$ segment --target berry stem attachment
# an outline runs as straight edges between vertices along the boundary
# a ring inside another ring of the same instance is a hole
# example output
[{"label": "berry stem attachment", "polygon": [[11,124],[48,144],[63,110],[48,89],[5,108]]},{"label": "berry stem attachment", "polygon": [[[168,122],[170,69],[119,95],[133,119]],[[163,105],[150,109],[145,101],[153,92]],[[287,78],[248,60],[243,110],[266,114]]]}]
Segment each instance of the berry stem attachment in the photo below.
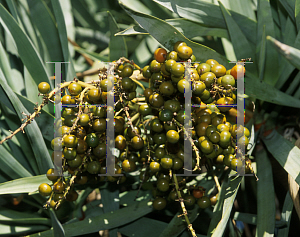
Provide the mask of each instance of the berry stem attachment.
[{"label": "berry stem attachment", "polygon": [[142,69],[136,64],[131,60],[128,59],[124,57],[121,57],[120,60],[124,62],[125,62],[132,64],[138,71],[139,69],[141,73],[142,71]]},{"label": "berry stem attachment", "polygon": [[173,178],[175,185],[176,190],[178,197],[183,213],[182,215],[184,215],[187,225],[188,228],[191,232],[193,237],[196,237],[196,235],[195,231],[192,226],[192,225],[189,220],[188,216],[187,211],[184,204],[184,199],[182,197],[180,192],[178,183],[177,179],[176,174],[173,174]]}]

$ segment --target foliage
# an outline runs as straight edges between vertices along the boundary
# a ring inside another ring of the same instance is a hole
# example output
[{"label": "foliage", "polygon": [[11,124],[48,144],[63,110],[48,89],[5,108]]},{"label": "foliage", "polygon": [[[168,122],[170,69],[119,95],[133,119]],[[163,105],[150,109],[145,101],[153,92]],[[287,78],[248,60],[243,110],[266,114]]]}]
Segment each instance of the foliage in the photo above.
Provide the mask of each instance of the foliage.
[{"label": "foliage", "polygon": [[[198,236],[233,236],[239,232],[245,233],[245,226],[253,225],[257,236],[273,235],[277,232],[284,236],[297,227],[290,225],[293,207],[299,197],[290,196],[289,191],[292,187],[285,183],[282,200],[276,188],[281,176],[289,174],[299,186],[299,127],[297,110],[300,106],[299,70],[300,30],[299,1],[235,0],[212,1],[208,0],[125,0],[121,1],[45,0],[38,1],[30,0],[6,1],[0,0],[0,141],[20,127],[24,119],[35,111],[36,103],[41,104],[43,98],[38,96],[38,84],[43,81],[48,82],[53,90],[54,86],[54,61],[66,62],[62,68],[63,81],[71,81],[75,77],[85,81],[97,79],[100,61],[118,60],[122,56],[127,57],[142,68],[149,63],[155,50],[160,46],[170,50],[175,42],[182,39],[192,47],[197,60],[204,62],[209,58],[216,59],[228,69],[234,65],[229,61],[251,58],[252,63],[246,63],[245,86],[247,128],[251,131],[251,147],[249,155],[259,178],[257,183],[253,177],[228,178],[228,173],[219,174],[218,178],[223,180],[217,206],[203,210],[190,210],[189,217]],[[42,209],[46,199],[36,192],[40,182],[49,182],[44,175],[52,165],[50,153],[53,134],[54,107],[50,104],[41,109],[40,114],[20,133],[0,145],[0,201],[0,236],[31,234],[35,236],[76,236],[110,229],[110,236],[117,236],[117,231],[126,236],[159,236],[189,236],[188,228],[178,228],[178,208],[171,207],[159,214],[150,207],[151,192],[146,189],[140,191],[138,201],[134,201],[139,183],[139,173],[131,173],[132,187],[116,194],[109,185],[84,187],[76,202],[65,206],[55,212]],[[216,184],[204,172],[188,185],[203,186],[212,194]],[[86,198],[94,189],[101,194],[101,199],[86,203]],[[280,199],[281,216],[275,220],[275,196]],[[118,194],[119,206],[114,210],[111,201]],[[161,215],[171,223],[155,218]],[[234,206],[234,199],[244,205]],[[144,87],[148,85],[145,81],[140,80]],[[143,91],[138,85],[137,93]]]}]

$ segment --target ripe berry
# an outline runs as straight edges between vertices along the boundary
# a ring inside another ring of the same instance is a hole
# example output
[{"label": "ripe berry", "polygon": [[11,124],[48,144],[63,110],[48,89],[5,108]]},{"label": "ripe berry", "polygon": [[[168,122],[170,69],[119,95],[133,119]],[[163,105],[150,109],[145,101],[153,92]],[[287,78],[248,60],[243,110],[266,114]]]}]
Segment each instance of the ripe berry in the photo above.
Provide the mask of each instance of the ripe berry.
[{"label": "ripe berry", "polygon": [[72,83],[68,86],[68,90],[69,92],[72,96],[76,96],[80,94],[82,91],[82,87],[77,83],[74,82]]},{"label": "ripe berry", "polygon": [[55,183],[53,187],[53,191],[57,193],[63,193],[65,189],[65,185],[63,181],[59,181]]},{"label": "ripe berry", "polygon": [[75,148],[77,145],[78,141],[77,137],[76,137],[73,135],[69,135],[65,137],[64,140],[64,146],[70,148]]},{"label": "ripe berry", "polygon": [[193,196],[198,199],[199,198],[201,198],[204,194],[205,192],[203,188],[201,187],[196,188],[198,189],[193,189]]},{"label": "ripe berry", "polygon": [[163,168],[167,169],[171,169],[173,165],[173,160],[171,156],[170,155],[166,155],[161,159],[160,163]]},{"label": "ripe berry", "polygon": [[132,172],[136,170],[136,166],[135,162],[134,162],[130,160],[127,159],[122,162],[122,167],[123,171],[128,172]]},{"label": "ripe berry", "polygon": [[39,189],[38,187],[39,193],[43,196],[49,196],[51,194],[52,190],[52,188],[46,183],[42,183],[41,185],[40,183]]},{"label": "ripe berry", "polygon": [[183,59],[185,60],[189,59],[192,55],[193,54],[193,50],[188,46],[187,46],[181,45],[183,46],[180,46],[177,48],[178,56]]},{"label": "ripe berry", "polygon": [[241,65],[236,65],[231,69],[230,73],[236,80],[239,79],[238,76],[238,74],[241,74],[240,78],[242,78],[244,75],[246,70],[244,69],[246,68]]},{"label": "ripe berry", "polygon": [[187,44],[183,41],[178,41],[174,44],[173,48],[175,52],[176,51],[177,52],[179,47],[182,46],[186,46]]},{"label": "ripe berry", "polygon": [[177,131],[173,130],[169,130],[166,135],[167,141],[171,143],[177,143],[179,140],[179,133]]},{"label": "ripe berry", "polygon": [[159,171],[160,169],[160,164],[158,162],[152,161],[150,164],[150,168],[151,172],[155,173]]},{"label": "ripe berry", "polygon": [[57,174],[56,176],[55,174],[55,170],[52,168],[48,170],[47,173],[47,178],[51,181],[56,181],[58,178]]},{"label": "ripe berry", "polygon": [[154,57],[157,62],[162,63],[166,60],[167,52],[166,50],[162,48],[157,48],[159,49],[156,49],[154,53]]},{"label": "ripe berry", "polygon": [[46,82],[42,82],[38,85],[38,89],[41,94],[47,94],[50,90],[50,85]]},{"label": "ripe berry", "polygon": [[73,99],[72,98],[70,95],[64,95],[62,98],[62,102],[61,100],[62,104],[75,104],[75,100]]}]

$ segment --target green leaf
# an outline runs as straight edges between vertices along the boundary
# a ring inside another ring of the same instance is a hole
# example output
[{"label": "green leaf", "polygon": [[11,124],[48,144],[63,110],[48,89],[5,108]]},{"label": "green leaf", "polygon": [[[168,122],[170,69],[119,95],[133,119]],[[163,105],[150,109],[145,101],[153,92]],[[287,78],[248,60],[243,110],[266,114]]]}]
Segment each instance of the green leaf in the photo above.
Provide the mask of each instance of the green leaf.
[{"label": "green leaf", "polygon": [[[39,115],[35,120],[37,123],[41,131],[43,136],[46,140],[51,141],[54,137],[54,132],[53,130],[54,122],[53,122],[55,117],[51,114],[47,112],[45,108],[48,107],[50,107],[49,103],[48,105],[44,106]],[[29,100],[25,97],[21,95],[16,93],[17,96],[29,113],[33,113],[34,112],[34,108],[36,105],[34,102]]]},{"label": "green leaf", "polygon": [[[101,189],[100,193],[103,206],[104,213],[107,213],[118,210],[119,208],[119,201],[120,203],[119,194],[119,190],[116,186],[114,190],[107,189],[109,188],[103,189]],[[109,235],[113,237],[113,236],[117,236],[118,229],[117,228],[113,228],[115,229],[109,230]]]},{"label": "green leaf", "polygon": [[115,34],[115,36],[132,35],[137,35],[141,34],[145,35],[149,35],[149,33],[145,30],[139,26],[135,25],[136,26],[132,26],[126,29]]},{"label": "green leaf", "polygon": [[[152,210],[152,205],[147,201],[141,201],[143,202],[138,202],[134,205],[117,210],[112,212],[106,213],[100,216],[85,219],[79,222],[63,225],[65,232],[65,236],[75,236],[82,235],[108,229],[112,229],[117,227],[131,222],[151,212]],[[44,232],[31,235],[33,237],[39,237],[37,236],[45,237],[50,236],[48,237],[53,237],[53,230],[49,230]]]},{"label": "green leaf", "polygon": [[[188,224],[184,221],[184,217],[183,216],[179,217],[179,216],[182,212],[183,211],[176,213],[168,225],[159,236],[162,237],[170,237],[177,236],[185,230],[186,230],[187,226],[186,225]],[[188,217],[190,221],[190,223],[193,223],[199,214],[199,209],[198,205],[195,205],[193,209],[189,211],[188,212]]]},{"label": "green leaf", "polygon": [[257,221],[257,215],[248,213],[245,213],[235,212],[234,217],[233,219],[238,221],[242,221],[242,222],[254,225],[256,225]]},{"label": "green leaf", "polygon": [[283,220],[287,222],[287,226],[278,230],[278,236],[284,237],[288,237],[289,235],[289,230],[291,219],[293,208],[293,201],[291,197],[289,192],[288,191],[282,208],[282,213],[281,215]]},{"label": "green leaf", "polygon": [[[278,80],[276,84],[276,88],[280,89],[288,79],[290,75],[293,71],[295,69],[293,65],[288,62],[284,57],[281,57],[281,61],[279,71],[280,75]],[[290,45],[294,45],[295,47],[296,30],[294,26],[294,24],[291,20],[290,17],[287,17],[286,23],[285,30],[283,33],[284,43]],[[287,36],[289,35],[290,37]]]},{"label": "green leaf", "polygon": [[29,15],[28,13],[29,11],[29,7],[27,1],[24,1],[20,2],[16,2],[16,7],[18,11],[18,14],[20,17],[19,21],[18,19],[19,24],[23,30],[27,34],[34,45],[41,58],[43,58],[43,53],[41,43],[37,35],[37,33],[33,25]]},{"label": "green leaf", "polygon": [[273,236],[275,228],[275,194],[273,181],[272,166],[265,150],[263,148],[256,152],[257,172],[257,176],[259,177],[259,181],[257,183],[257,221],[256,236]]},{"label": "green leaf", "polygon": [[28,234],[37,232],[49,229],[49,227],[44,225],[34,225],[30,224],[24,225],[8,225],[0,224],[0,235],[7,236],[13,236],[11,235],[18,236],[22,236]]},{"label": "green leaf", "polygon": [[266,39],[265,26],[263,26],[262,33],[262,38],[260,44],[259,58],[258,62],[259,78],[260,81],[263,81],[265,69],[266,50]]},{"label": "green leaf", "polygon": [[262,51],[264,46],[264,42],[265,38],[262,38],[263,34],[270,36],[275,37],[274,24],[269,0],[262,0],[258,2],[257,15],[258,19],[257,26],[257,37],[256,52],[259,63],[263,60],[264,64],[264,69],[263,80],[267,83],[274,86],[278,79],[279,73],[278,69],[279,67],[278,56],[274,48],[272,48],[270,44],[266,43],[265,47],[266,53],[265,60],[263,56],[263,58],[258,58],[260,51]]},{"label": "green leaf", "polygon": [[2,207],[1,206],[0,213],[0,223],[4,224],[8,224],[15,225],[21,224],[42,225],[46,225],[51,226],[51,221],[47,218],[45,218],[41,217],[41,215],[34,213],[23,212],[17,211],[10,209]]},{"label": "green leaf", "polygon": [[[25,131],[30,143],[34,153],[39,169],[40,173],[46,173],[47,170],[53,165],[48,150],[44,141],[40,130],[36,122],[36,121],[33,120],[29,125],[25,127]],[[28,115],[28,112],[16,95],[2,78],[0,76],[0,84],[7,96],[11,102],[20,120],[23,119],[24,115],[22,115],[22,111],[23,112]]]},{"label": "green leaf", "polygon": [[[29,73],[26,67],[24,67],[24,74],[25,86],[26,94],[28,99],[35,102],[39,104],[43,103],[41,102],[43,101],[41,95],[39,98],[38,93],[38,86],[33,79]],[[48,107],[43,107],[47,110]]]},{"label": "green leaf", "polygon": [[109,52],[109,60],[112,61],[117,60],[121,57],[126,57],[127,59],[127,47],[126,42],[123,36],[119,37],[116,37],[115,34],[120,31],[118,26],[114,18],[110,12],[108,12],[108,16],[110,29],[110,33]]},{"label": "green leaf", "polygon": [[259,79],[249,72],[246,72],[245,77],[245,94],[251,97],[255,98],[268,102],[280,105],[289,106],[291,107],[300,108],[300,100],[297,99],[291,96],[286,94],[271,86],[263,81],[260,81]]},{"label": "green leaf", "polygon": [[[209,236],[222,236],[227,225],[228,220],[230,216],[231,211],[236,195],[243,177],[239,176],[234,176],[228,177],[228,172],[225,172],[226,176],[225,180],[222,184],[217,203],[215,206],[214,210],[213,217],[209,226],[208,235]],[[237,174],[233,170],[231,174]]]},{"label": "green leaf", "polygon": [[82,1],[74,0],[72,0],[72,8],[73,14],[75,18],[79,23],[82,27],[96,30],[100,30],[100,26],[90,13],[84,4],[82,4]]},{"label": "green leaf", "polygon": [[139,219],[120,228],[119,229],[120,233],[127,236],[142,236],[153,237],[157,237],[159,233],[163,233],[162,232],[168,225],[167,223],[149,218],[145,217],[143,217]]},{"label": "green leaf", "polygon": [[[59,1],[63,10],[62,12],[63,14],[66,27],[66,30],[68,38],[74,41],[75,39],[75,33],[74,18],[72,13],[72,9],[71,0],[67,0],[65,1]],[[73,58],[74,56],[75,51],[73,47],[68,47],[70,56],[70,58]],[[71,44],[68,45],[71,46]]]},{"label": "green leaf", "polygon": [[[45,44],[47,52],[50,61],[63,61],[63,55],[62,51],[61,44],[57,28],[55,24],[55,20],[53,15],[48,7],[44,1],[27,0],[28,3],[31,17],[34,25],[39,32],[41,37]],[[48,36],[51,35],[51,37]]]},{"label": "green leaf", "polygon": [[[253,54],[254,50],[254,49],[245,36],[237,24],[232,17],[232,16],[229,11],[225,9],[224,5],[219,1],[219,4],[226,23],[231,42],[234,49],[235,54],[237,58],[237,59],[252,58],[253,61],[255,61],[255,54]],[[256,64],[251,64],[247,65],[247,67],[252,73],[257,74]]]},{"label": "green leaf", "polygon": [[292,5],[294,4],[290,2],[294,2],[294,0],[279,0],[279,1],[288,13],[292,20],[295,22],[295,12]]},{"label": "green leaf", "polygon": [[146,14],[153,15],[151,10],[144,5],[144,4],[140,2],[142,1],[136,0],[122,0],[122,3],[125,5],[129,6],[131,10],[138,12],[141,12]]},{"label": "green leaf", "polygon": [[22,61],[30,73],[32,77],[36,79],[38,83],[45,81],[51,84],[45,68],[40,57],[37,52],[32,43],[26,34],[22,30],[15,20],[8,12],[3,6],[4,5],[0,4],[0,21],[4,28],[9,31],[13,38],[16,44],[18,51],[18,53]]},{"label": "green leaf", "polygon": [[8,81],[12,81],[11,70],[8,57],[6,51],[5,53],[5,49],[4,49],[2,44],[0,41],[0,65],[2,70],[5,77]]},{"label": "green leaf", "polygon": [[228,31],[224,29],[218,28],[214,28],[206,27],[198,23],[193,22],[189,20],[181,18],[177,18],[173,19],[167,19],[166,22],[173,26],[189,39],[198,36],[213,36],[223,38],[229,38]]},{"label": "green leaf", "polygon": [[[36,165],[35,161],[31,159],[32,160],[28,160],[21,148],[21,146],[16,136],[13,136],[12,139],[8,140],[6,143],[9,147],[10,148],[9,153],[26,169],[31,175],[35,175],[35,172],[38,172],[38,169],[35,169],[31,167],[32,162],[33,163]],[[5,121],[0,121],[0,126],[2,127],[3,131],[2,130],[4,137],[11,135],[11,132],[8,131],[11,130],[7,125],[12,123],[11,118],[6,115],[6,111],[7,109],[3,107],[0,107],[2,110],[5,117]],[[34,167],[37,168],[37,166]]]},{"label": "green leaf", "polygon": [[[47,179],[46,175],[40,175],[36,176],[33,176],[17,179],[3,183],[0,184],[0,195],[5,194],[24,193],[28,193],[36,191],[41,183],[46,183],[51,184],[52,182]],[[2,149],[1,147],[0,145],[0,149]]]},{"label": "green leaf", "polygon": [[52,220],[53,233],[55,237],[65,237],[65,233],[63,227],[57,218],[55,213],[54,210],[51,209],[50,212],[51,222]]},{"label": "green leaf", "polygon": [[299,32],[300,29],[300,2],[299,0],[295,0],[295,13],[296,25]]},{"label": "green leaf", "polygon": [[74,49],[78,52],[83,53],[81,54],[86,54],[95,61],[99,61],[97,60],[104,61],[108,61],[108,58],[104,56],[102,56],[96,53],[92,52],[90,52],[82,48],[74,46]]},{"label": "green leaf", "polygon": [[66,81],[72,81],[76,75],[74,68],[72,59],[70,58],[68,44],[68,39],[66,27],[64,17],[60,3],[58,0],[51,0],[51,3],[54,10],[54,14],[57,24],[58,34],[60,39],[64,62],[70,62],[68,63],[64,63]]},{"label": "green leaf", "polygon": [[300,167],[300,162],[299,158],[300,154],[300,151],[298,147],[293,145],[290,141],[287,140],[282,136],[275,130],[274,130],[267,136],[262,139],[268,150],[280,164],[295,180],[300,186],[300,177],[299,173]]},{"label": "green leaf", "polygon": [[162,20],[149,15],[144,14],[131,11],[133,10],[125,9],[125,5],[122,5],[127,13],[135,20],[160,43],[169,50],[173,50],[173,45],[178,41],[184,41],[193,49],[193,53],[196,57],[198,61],[205,61],[209,58],[213,58],[226,67],[229,68],[230,66],[227,59],[213,50],[203,45],[195,43],[196,42],[191,41],[184,36],[175,28],[166,22]]},{"label": "green leaf", "polygon": [[[38,174],[39,172],[37,164],[35,159],[32,159],[33,156],[34,158],[34,154],[32,150],[29,142],[27,138],[24,134],[20,133],[17,133],[12,139],[11,141],[18,145],[19,145],[23,152],[26,157],[26,160],[21,161],[22,157],[17,157],[22,166],[29,171],[32,169],[34,171],[34,174]],[[5,122],[7,123],[8,127],[7,132],[9,132],[9,133],[5,134],[5,137],[9,135],[10,135],[10,133],[9,130],[14,131],[20,127],[21,126],[15,122],[19,120],[17,116],[13,111],[9,112],[9,111],[10,110],[3,106],[1,106],[2,112],[5,117]],[[31,168],[31,169],[28,169],[24,163],[24,162],[28,162],[30,164]]]},{"label": "green leaf", "polygon": [[[172,11],[182,17],[195,22],[202,24],[209,27],[226,29],[226,24],[223,17],[220,9],[217,5],[201,0],[184,0],[186,1],[178,0],[154,0],[154,1]],[[253,20],[243,15],[233,11],[230,11],[234,20],[239,26],[241,30],[242,30],[246,37],[250,42],[255,44],[256,40],[256,22]]]},{"label": "green leaf", "polygon": [[290,84],[288,88],[285,93],[289,94],[290,95],[294,92],[298,85],[300,81],[300,72],[298,72],[296,76],[295,76],[293,80]]},{"label": "green leaf", "polygon": [[270,36],[267,36],[267,40],[269,40],[272,44],[275,49],[282,55],[294,66],[298,69],[300,70],[300,50],[282,43],[279,41],[275,39]]},{"label": "green leaf", "polygon": [[255,21],[256,21],[256,17],[255,12],[253,8],[252,3],[251,1],[247,1],[233,0],[227,0],[228,4],[228,5],[223,4],[226,6],[230,5],[229,6],[231,7],[226,7],[229,9],[233,11],[241,14],[242,15],[246,16]]},{"label": "green leaf", "polygon": [[[194,22],[181,18],[176,18],[174,19],[167,19],[166,22],[173,26],[184,35],[189,39],[198,36],[214,36],[222,38],[229,38],[227,31],[228,30],[217,28],[212,28],[206,27]],[[132,26],[123,31],[120,32],[114,35],[132,35],[145,34],[149,34],[149,33],[139,26],[135,25],[137,26]]]},{"label": "green leaf", "polygon": [[[30,177],[31,175],[12,155],[6,150],[4,146],[0,145],[0,155],[1,167],[1,171],[7,175],[11,178],[14,179],[22,177]],[[0,190],[0,194],[2,191],[3,190]]]},{"label": "green leaf", "polygon": [[151,53],[152,49],[148,46],[154,46],[155,48],[159,47],[159,43],[154,39],[150,36],[148,36],[144,38],[136,48],[136,49],[129,59],[134,61],[135,63],[141,67],[143,67],[152,59],[154,51],[152,52]]}]

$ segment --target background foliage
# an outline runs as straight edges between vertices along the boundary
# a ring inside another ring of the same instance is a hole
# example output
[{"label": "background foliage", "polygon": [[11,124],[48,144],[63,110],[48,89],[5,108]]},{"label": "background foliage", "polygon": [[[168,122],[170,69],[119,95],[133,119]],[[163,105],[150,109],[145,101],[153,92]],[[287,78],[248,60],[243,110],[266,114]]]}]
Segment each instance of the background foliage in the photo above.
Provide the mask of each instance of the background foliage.
[{"label": "background foliage", "polygon": [[[198,236],[234,236],[239,235],[250,236],[294,236],[299,227],[295,210],[299,213],[299,199],[297,195],[300,181],[299,140],[299,124],[300,90],[299,83],[300,33],[300,1],[234,0],[213,1],[209,0],[129,0],[117,1],[101,0],[50,0],[0,0],[0,141],[19,127],[25,114],[33,113],[36,102],[41,103],[42,99],[38,96],[37,85],[44,80],[55,86],[51,77],[54,71],[53,61],[70,62],[63,65],[63,80],[70,81],[76,76],[83,80],[97,79],[97,75],[87,75],[89,71],[100,67],[99,61],[117,60],[121,56],[127,57],[142,67],[149,63],[156,48],[162,46],[170,50],[176,41],[183,40],[191,46],[198,61],[205,61],[210,58],[216,59],[227,68],[231,68],[230,60],[251,58],[254,63],[246,65],[245,83],[247,126],[252,132],[252,148],[249,153],[257,170],[258,182],[252,177],[227,178],[227,174],[223,174],[224,180],[217,205],[200,212],[197,208],[191,210],[190,218]],[[109,230],[110,236],[117,236],[118,232],[125,236],[181,236],[190,236],[185,226],[177,216],[179,209],[172,207],[162,213],[153,212],[149,202],[152,193],[147,189],[140,192],[138,202],[133,201],[137,191],[138,173],[133,173],[131,187],[121,187],[119,191],[107,183],[100,187],[86,187],[74,204],[69,204],[55,213],[42,208],[45,199],[35,193],[40,182],[48,182],[44,174],[52,164],[50,156],[50,143],[53,138],[53,106],[43,107],[42,114],[25,129],[25,134],[20,133],[0,146],[0,235],[21,235],[41,232],[38,236],[75,236]],[[205,173],[191,183],[203,186],[211,192],[215,186]],[[95,189],[102,194],[100,199],[87,203],[86,198]],[[116,204],[110,201],[114,198],[120,201]],[[251,101],[255,103],[255,113]]]}]

